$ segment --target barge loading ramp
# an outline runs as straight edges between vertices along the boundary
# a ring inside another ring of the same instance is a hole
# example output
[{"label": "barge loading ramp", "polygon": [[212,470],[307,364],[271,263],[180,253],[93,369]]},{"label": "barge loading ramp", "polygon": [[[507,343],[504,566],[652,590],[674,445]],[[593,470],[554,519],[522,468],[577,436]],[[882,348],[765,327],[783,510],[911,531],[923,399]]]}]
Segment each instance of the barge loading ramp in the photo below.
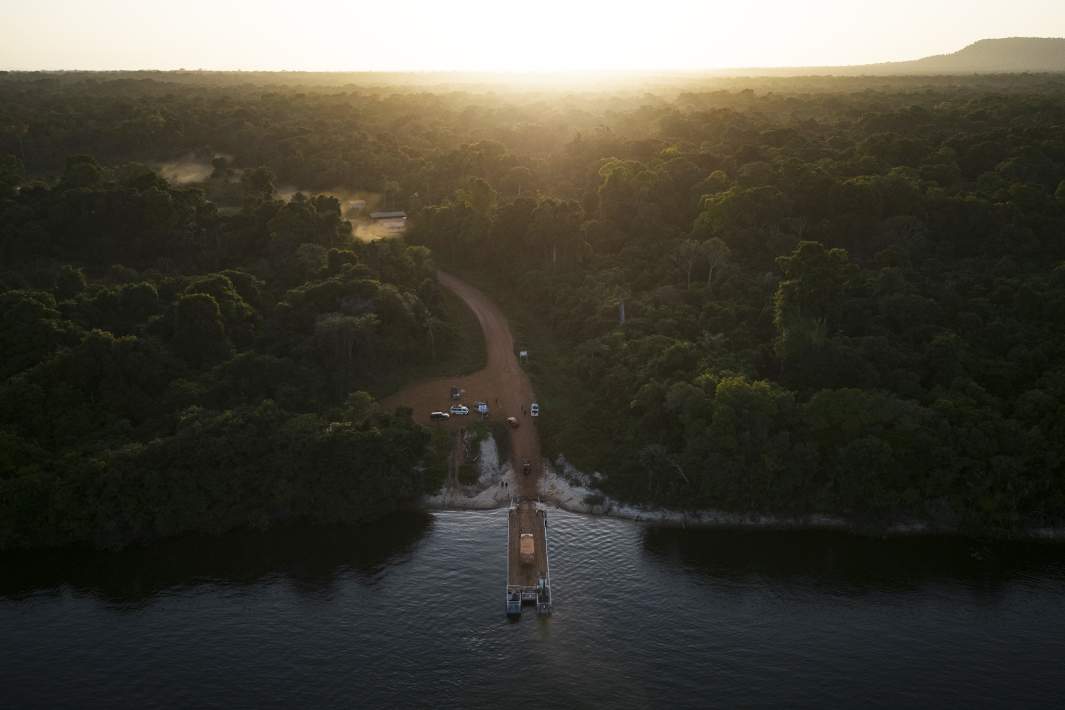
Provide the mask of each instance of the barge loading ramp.
[{"label": "barge loading ramp", "polygon": [[506,598],[506,614],[512,617],[520,616],[524,604],[535,604],[539,614],[549,614],[551,609],[551,595],[549,562],[546,540],[546,511],[543,506],[531,501],[520,501],[508,511],[508,552]]}]

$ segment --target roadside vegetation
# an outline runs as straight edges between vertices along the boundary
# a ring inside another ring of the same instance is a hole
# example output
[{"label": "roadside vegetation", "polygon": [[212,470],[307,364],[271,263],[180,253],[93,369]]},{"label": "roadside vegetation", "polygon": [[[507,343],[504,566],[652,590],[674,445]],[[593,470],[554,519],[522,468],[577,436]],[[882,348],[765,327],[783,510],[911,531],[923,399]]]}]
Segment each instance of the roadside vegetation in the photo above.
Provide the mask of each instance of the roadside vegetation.
[{"label": "roadside vegetation", "polygon": [[377,399],[381,399],[397,391],[410,382],[437,377],[466,375],[483,369],[486,363],[486,350],[484,334],[475,315],[454,293],[443,288],[438,288],[439,299],[432,320],[432,333],[427,330],[424,345],[426,351],[422,357],[410,360],[398,360],[381,369],[381,373],[369,383],[369,392]]}]

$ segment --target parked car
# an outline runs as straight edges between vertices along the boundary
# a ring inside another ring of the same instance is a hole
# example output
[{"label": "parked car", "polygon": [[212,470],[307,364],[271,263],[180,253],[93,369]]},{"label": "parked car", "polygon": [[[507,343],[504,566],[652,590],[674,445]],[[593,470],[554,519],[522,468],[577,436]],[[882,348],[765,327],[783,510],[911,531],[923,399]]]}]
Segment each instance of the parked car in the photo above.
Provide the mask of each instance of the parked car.
[{"label": "parked car", "polygon": [[470,409],[466,406],[461,404],[457,404],[450,407],[449,412],[453,415],[459,415],[464,416],[469,415]]},{"label": "parked car", "polygon": [[439,411],[435,411],[430,413],[430,420],[447,420],[451,417],[447,412]]},{"label": "parked car", "polygon": [[532,403],[530,407],[530,412],[531,416],[535,417],[539,416],[540,412],[540,407],[538,403]]},{"label": "parked car", "polygon": [[517,418],[513,417],[507,417],[506,422],[510,427],[515,429],[519,427],[519,422]]}]

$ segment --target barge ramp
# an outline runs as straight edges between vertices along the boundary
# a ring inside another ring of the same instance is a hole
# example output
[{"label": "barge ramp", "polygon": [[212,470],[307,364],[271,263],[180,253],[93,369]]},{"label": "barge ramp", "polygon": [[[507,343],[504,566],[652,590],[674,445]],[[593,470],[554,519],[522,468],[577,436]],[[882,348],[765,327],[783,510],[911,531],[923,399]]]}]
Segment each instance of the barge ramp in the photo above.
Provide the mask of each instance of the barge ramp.
[{"label": "barge ramp", "polygon": [[508,512],[507,580],[505,601],[507,617],[520,618],[524,605],[535,605],[538,615],[550,615],[552,604],[549,559],[546,540],[547,516],[545,506],[535,501],[518,499]]}]

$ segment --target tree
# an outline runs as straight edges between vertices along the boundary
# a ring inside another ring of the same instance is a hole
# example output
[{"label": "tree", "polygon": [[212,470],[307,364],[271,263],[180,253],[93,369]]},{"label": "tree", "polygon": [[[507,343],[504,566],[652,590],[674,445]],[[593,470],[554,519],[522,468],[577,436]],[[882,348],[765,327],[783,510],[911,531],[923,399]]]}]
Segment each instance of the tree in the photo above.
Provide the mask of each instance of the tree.
[{"label": "tree", "polygon": [[229,160],[222,156],[217,156],[211,160],[212,172],[210,179],[215,180],[227,179],[230,175]]},{"label": "tree", "polygon": [[467,181],[466,185],[460,192],[461,200],[467,204],[481,218],[488,219],[495,208],[497,200],[497,193],[488,182],[478,177],[474,177]]},{"label": "tree", "polygon": [[542,253],[549,256],[550,263],[554,266],[558,263],[559,250],[570,245],[579,233],[582,215],[580,205],[573,200],[565,201],[549,199],[540,201],[532,215],[532,223],[527,233],[527,238],[535,251],[539,251],[538,247],[543,249]]},{"label": "tree", "polygon": [[22,180],[24,175],[24,168],[21,162],[16,156],[9,154],[0,154],[0,199],[13,196],[16,188]]},{"label": "tree", "polygon": [[502,184],[507,192],[521,198],[524,191],[528,190],[535,180],[535,175],[530,169],[524,166],[516,166],[509,169],[504,176]]},{"label": "tree", "polygon": [[724,236],[733,239],[747,232],[761,233],[782,221],[791,214],[791,206],[787,197],[777,188],[770,185],[747,189],[733,188],[725,192],[706,196],[703,201],[703,209],[693,225],[693,237],[700,240],[714,236]]},{"label": "tree", "polygon": [[377,412],[377,405],[372,396],[365,391],[359,390],[349,394],[344,406],[344,413],[353,426],[361,426],[366,420]]},{"label": "tree", "polygon": [[707,263],[708,269],[706,286],[709,293],[712,288],[714,272],[726,263],[730,257],[731,251],[725,242],[716,237],[713,237],[699,245],[699,251]]},{"label": "tree", "polygon": [[349,369],[356,365],[356,351],[368,351],[370,346],[370,338],[378,326],[379,320],[375,313],[355,317],[338,313],[328,313],[318,318],[315,324],[314,337],[315,344],[324,364],[329,367]]},{"label": "tree", "polygon": [[642,448],[639,452],[639,462],[647,477],[648,494],[653,498],[658,498],[661,485],[673,488],[690,485],[690,481],[680,463],[670,453],[666,447],[658,444],[652,444]]},{"label": "tree", "polygon": [[22,290],[10,290],[0,294],[0,377],[0,381],[39,362],[61,345],[72,345],[79,340],[79,329],[72,323],[63,319],[52,294],[40,291]]},{"label": "tree", "polygon": [[231,351],[219,305],[214,297],[206,293],[191,293],[179,297],[175,308],[173,341],[175,350],[190,364],[197,368],[220,361],[228,357]]},{"label": "tree", "polygon": [[778,286],[774,297],[776,326],[782,331],[803,321],[809,322],[828,318],[837,304],[841,289],[855,271],[845,250],[836,248],[827,250],[820,242],[803,241],[798,244],[790,255],[778,257],[776,261],[785,277]]},{"label": "tree", "polygon": [[246,171],[240,177],[246,205],[255,205],[272,200],[276,190],[275,183],[275,175],[269,167],[260,166]]},{"label": "tree", "polygon": [[103,171],[94,158],[84,155],[69,157],[66,162],[66,168],[60,185],[66,189],[71,189],[95,187],[103,181]]},{"label": "tree", "polygon": [[674,259],[684,271],[686,278],[686,288],[690,289],[691,285],[691,275],[694,264],[700,254],[700,245],[696,241],[689,239],[685,239],[679,243],[674,253]]},{"label": "tree", "polygon": [[65,300],[73,298],[85,290],[87,286],[87,281],[82,269],[72,266],[68,264],[64,264],[60,269],[56,277],[55,286],[56,293],[60,298]]}]

